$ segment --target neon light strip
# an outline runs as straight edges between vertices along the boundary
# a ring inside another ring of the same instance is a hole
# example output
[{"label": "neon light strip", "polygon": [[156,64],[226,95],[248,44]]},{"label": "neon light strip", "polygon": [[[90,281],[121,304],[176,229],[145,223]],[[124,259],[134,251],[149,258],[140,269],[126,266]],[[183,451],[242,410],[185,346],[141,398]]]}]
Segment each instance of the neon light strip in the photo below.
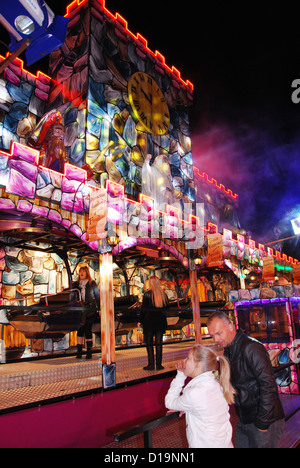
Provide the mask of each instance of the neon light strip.
[{"label": "neon light strip", "polygon": [[[149,49],[148,45],[148,41],[140,34],[134,35],[128,28],[128,22],[118,13],[114,15],[106,8],[105,4],[105,0],[98,0],[99,4],[103,9],[104,14],[112,20],[117,22],[132,39],[145,49],[146,53],[148,53],[156,59],[158,65],[166,69],[170,73],[174,76],[175,80],[179,81],[183,85],[191,92],[194,90],[194,85],[188,80],[185,82],[181,77],[181,73],[173,65],[171,69],[165,62],[165,57],[156,50],[155,53]],[[75,0],[67,6],[67,12],[65,16],[69,17],[71,13],[74,9],[79,8],[89,0]]]},{"label": "neon light strip", "polygon": [[[40,71],[37,72],[37,75],[35,75],[28,71],[24,69],[24,61],[23,61],[19,58],[15,58],[11,65],[14,65],[20,67],[21,71],[25,73],[26,75],[30,75],[34,80],[36,79],[40,80],[42,76],[43,77],[50,83],[52,79],[47,75],[44,73]],[[5,60],[8,56],[9,58],[10,53],[7,53],[5,59],[4,57],[0,55],[0,60],[1,62]]]},{"label": "neon light strip", "polygon": [[[206,228],[200,226],[199,218],[190,214],[188,220],[179,219],[179,213],[177,208],[169,205],[167,205],[166,213],[159,210],[156,210],[160,215],[173,216],[178,219],[178,223],[181,223],[183,227],[186,226],[190,226],[192,230],[197,229],[197,228],[209,234],[218,233],[218,226],[212,223],[208,223]],[[106,180],[106,189],[108,193],[119,197],[126,202],[137,204],[142,204],[144,200],[147,206],[153,209],[155,201],[152,198],[140,193],[138,202],[126,198],[125,193],[124,186],[116,183],[110,180]],[[233,239],[233,235],[232,231],[223,228],[223,237],[228,240],[236,243],[240,243],[254,250],[258,249],[262,256],[265,255],[269,255],[269,250],[265,250],[265,246],[259,243],[257,248],[254,240],[250,239],[249,244],[245,244],[245,240],[244,236],[237,234],[237,239]],[[274,257],[280,261],[294,265],[299,264],[298,260],[276,251]]]},{"label": "neon light strip", "polygon": [[10,154],[8,154],[0,150],[0,154],[3,155],[7,156],[12,157],[12,156],[17,157],[21,156],[22,152],[26,154],[24,158],[24,154],[22,159],[31,163],[36,166],[38,165],[40,152],[39,151],[34,149],[15,141],[11,141],[11,149]]},{"label": "neon light strip", "polygon": [[224,237],[228,240],[232,241],[236,243],[241,243],[248,247],[252,250],[256,250],[257,249],[263,254],[261,255],[270,255],[279,260],[294,265],[298,264],[300,262],[296,259],[293,259],[293,258],[289,256],[288,258],[286,254],[282,254],[278,251],[275,251],[275,255],[273,249],[267,248],[267,250],[266,251],[265,246],[259,243],[257,248],[256,245],[255,241],[251,239],[249,239],[249,245],[245,244],[245,240],[244,236],[237,234],[237,239],[233,239],[232,236],[232,231],[228,230],[224,228],[223,231],[223,237]]},{"label": "neon light strip", "polygon": [[214,185],[217,189],[221,190],[226,194],[230,196],[231,198],[236,199],[238,198],[238,194],[233,194],[232,190],[228,189],[225,188],[223,184],[218,184],[216,180],[214,179],[209,180],[208,176],[204,171],[201,175],[197,167],[194,166],[193,168],[196,175],[212,185]]}]

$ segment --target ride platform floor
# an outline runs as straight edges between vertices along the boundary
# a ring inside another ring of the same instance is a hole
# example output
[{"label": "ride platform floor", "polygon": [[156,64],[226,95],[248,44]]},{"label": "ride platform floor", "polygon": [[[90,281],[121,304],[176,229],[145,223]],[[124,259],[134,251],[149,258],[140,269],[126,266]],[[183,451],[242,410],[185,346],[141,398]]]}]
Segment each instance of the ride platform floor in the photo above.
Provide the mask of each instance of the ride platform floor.
[{"label": "ride platform floor", "polygon": [[[75,356],[58,357],[49,359],[3,364],[0,365],[0,414],[38,405],[54,399],[68,396],[102,388],[102,369],[101,354],[93,354],[92,360],[86,360],[83,353],[83,360],[77,360]],[[189,350],[194,345],[193,341],[179,342],[164,345],[163,352],[163,361],[164,371],[144,371],[143,367],[147,365],[146,347],[122,348],[116,350],[116,384],[123,384],[130,383],[174,371],[176,362],[185,358]]]},{"label": "ride platform floor", "polygon": [[[93,391],[102,392],[102,371],[101,354],[95,353],[90,361],[85,360],[85,355],[81,361],[74,356],[57,357],[43,360],[29,361],[0,365],[0,415],[46,404],[52,402],[80,396]],[[194,343],[192,340],[185,342],[177,342],[164,345],[163,356],[164,371],[144,371],[143,367],[147,365],[146,347],[122,348],[116,350],[116,385],[129,385],[168,374],[172,375],[177,361],[185,358]],[[153,442],[154,448],[183,448],[187,447],[185,435],[185,418],[180,418],[160,426],[153,431]],[[286,426],[280,447],[292,447],[299,442],[300,434],[300,396],[281,395],[286,417]],[[143,436],[141,435],[118,444],[116,443],[111,444],[106,448],[138,448],[143,446]],[[233,408],[231,413],[233,428],[235,429],[237,419]],[[204,345],[212,345],[212,341],[204,341]]]}]

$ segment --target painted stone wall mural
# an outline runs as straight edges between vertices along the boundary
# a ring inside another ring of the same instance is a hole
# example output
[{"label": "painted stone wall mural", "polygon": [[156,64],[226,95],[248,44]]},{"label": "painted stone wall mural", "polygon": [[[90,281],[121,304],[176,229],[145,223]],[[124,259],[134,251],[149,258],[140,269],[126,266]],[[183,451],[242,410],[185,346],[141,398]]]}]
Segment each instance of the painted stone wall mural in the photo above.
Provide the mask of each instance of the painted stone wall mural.
[{"label": "painted stone wall mural", "polygon": [[299,323],[300,303],[299,292],[295,288],[294,297],[279,297],[271,299],[266,299],[250,301],[243,300],[234,304],[235,314],[236,326],[240,328],[250,337],[263,343],[267,350],[272,364],[275,370],[275,377],[279,392],[286,394],[299,394],[300,390],[299,383],[299,369],[296,364],[300,361],[297,355],[297,344],[299,340]]},{"label": "painted stone wall mural", "polygon": [[[15,59],[14,63],[10,64],[5,70],[0,80],[0,149],[10,150],[11,141],[16,141],[25,144],[28,135],[35,127],[37,123],[45,113],[46,105],[48,99],[50,87],[50,78],[39,71],[36,76],[23,69],[23,63],[20,59]],[[0,61],[5,60],[1,56]]]},{"label": "painted stone wall mural", "polygon": [[[29,217],[38,216],[66,229],[86,243],[86,221],[89,210],[89,195],[94,185],[103,187],[108,179],[112,183],[111,190],[123,189],[122,198],[137,199],[143,189],[143,167],[149,176],[145,185],[152,187],[145,193],[156,198],[158,205],[194,201],[194,187],[191,148],[189,133],[188,108],[192,103],[192,85],[182,80],[179,71],[168,68],[161,54],[151,52],[145,39],[130,32],[123,18],[111,15],[105,7],[104,1],[97,0],[86,2],[73,2],[69,9],[69,28],[65,44],[50,56],[49,77],[41,73],[34,76],[24,70],[22,62],[17,60],[8,67],[0,83],[0,148],[11,153],[1,153],[1,210]],[[33,294],[55,293],[68,283],[61,262],[51,256],[44,258],[32,255],[23,249],[14,251],[4,248],[1,256],[2,300],[5,306],[18,297],[24,303]],[[29,347],[28,341],[8,324],[4,309],[1,319],[1,335],[10,348]],[[59,345],[46,340],[42,343],[32,340],[31,350],[40,353],[55,351],[55,345],[65,349],[72,345],[72,335],[65,337]],[[143,231],[148,232],[148,219],[137,219]],[[148,213],[148,205],[146,200],[140,204]],[[97,250],[98,244],[88,243],[92,249]],[[114,205],[108,211],[112,213]]]},{"label": "painted stone wall mural", "polygon": [[177,201],[189,203],[195,201],[195,195],[188,110],[192,103],[192,85],[182,80],[178,71],[167,67],[162,56],[158,53],[151,52],[145,39],[139,35],[135,36],[128,30],[126,21],[117,14],[115,18],[106,10],[104,0],[96,0],[79,6],[73,5],[69,12],[70,21],[66,41],[62,48],[52,53],[50,61],[50,73],[52,80],[48,110],[56,109],[63,114],[66,133],[65,141],[70,163],[91,168],[96,182],[103,187],[106,178],[125,186],[125,193],[136,199],[143,189],[143,174],[150,177],[144,182],[149,185],[154,178],[150,173],[159,170],[158,166],[166,167],[164,159],[168,159],[168,166],[159,179],[156,195],[163,204]]},{"label": "painted stone wall mural", "polygon": [[156,157],[152,165],[150,165],[151,161],[151,155],[146,156],[142,169],[142,193],[155,199],[156,207],[164,209],[165,204],[174,205],[176,204],[175,199],[175,190],[172,184],[172,176],[170,164],[167,155],[163,154]]},{"label": "painted stone wall mural", "polygon": [[40,154],[39,159],[39,164],[60,173],[64,173],[64,168],[65,164],[69,159],[64,143],[65,132],[63,122],[63,117],[60,112],[50,111],[42,118],[34,130],[30,132],[27,138],[28,140],[28,145],[39,150]]},{"label": "painted stone wall mural", "polygon": [[[29,250],[7,246],[0,250],[0,268],[2,280],[1,284],[2,296],[2,305],[30,306],[38,303],[40,295],[53,294],[61,290],[62,287],[68,287],[68,275],[62,259],[57,255],[53,253],[39,253]],[[24,335],[11,327],[7,318],[6,309],[1,309],[0,316],[0,328],[1,338],[6,344],[6,357],[8,360],[13,357],[21,357],[24,353],[28,357],[36,353],[47,353],[52,352],[58,349],[62,350],[69,348],[74,340],[74,336],[68,335],[59,343],[54,343],[51,339],[41,340],[36,339],[30,340],[26,339]]]}]

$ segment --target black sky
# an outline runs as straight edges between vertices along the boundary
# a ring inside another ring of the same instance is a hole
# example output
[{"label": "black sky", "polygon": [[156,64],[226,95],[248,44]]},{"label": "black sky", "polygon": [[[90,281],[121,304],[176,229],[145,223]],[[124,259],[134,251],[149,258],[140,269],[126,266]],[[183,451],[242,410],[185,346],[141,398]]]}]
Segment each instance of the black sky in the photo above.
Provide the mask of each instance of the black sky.
[{"label": "black sky", "polygon": [[[290,218],[300,216],[300,185],[299,181],[300,151],[300,104],[293,104],[291,97],[293,80],[300,78],[300,31],[299,18],[300,8],[289,3],[245,2],[197,2],[161,0],[144,1],[138,0],[106,0],[106,6],[113,13],[118,12],[128,21],[129,29],[134,33],[140,32],[148,41],[150,50],[159,50],[166,58],[166,63],[179,69],[184,80],[189,79],[195,85],[195,100],[191,115],[192,139],[194,163],[202,171],[239,194],[239,213],[242,226],[253,234],[253,238],[261,243],[275,240],[274,226],[279,226],[283,237],[291,231]],[[68,0],[47,0],[48,4],[56,14],[64,14]],[[288,248],[288,254],[300,257],[300,250],[294,241]]]}]

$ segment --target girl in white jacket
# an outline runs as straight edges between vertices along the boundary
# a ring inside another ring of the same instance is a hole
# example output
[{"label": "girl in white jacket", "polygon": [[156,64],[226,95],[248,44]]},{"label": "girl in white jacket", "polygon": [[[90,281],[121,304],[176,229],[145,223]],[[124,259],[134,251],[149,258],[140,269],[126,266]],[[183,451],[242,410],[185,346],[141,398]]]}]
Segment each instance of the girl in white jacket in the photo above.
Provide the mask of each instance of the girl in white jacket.
[{"label": "girl in white jacket", "polygon": [[[230,422],[229,409],[229,404],[234,403],[234,390],[230,383],[230,367],[226,358],[222,356],[218,357],[216,353],[211,349],[200,345],[196,345],[192,349],[185,360],[177,364],[177,376],[173,381],[167,394],[165,400],[165,405],[169,410],[185,412],[187,437],[190,448],[233,448],[232,441],[232,427]],[[183,389],[187,377],[193,378]],[[219,380],[215,379],[214,372],[219,371]]]}]

